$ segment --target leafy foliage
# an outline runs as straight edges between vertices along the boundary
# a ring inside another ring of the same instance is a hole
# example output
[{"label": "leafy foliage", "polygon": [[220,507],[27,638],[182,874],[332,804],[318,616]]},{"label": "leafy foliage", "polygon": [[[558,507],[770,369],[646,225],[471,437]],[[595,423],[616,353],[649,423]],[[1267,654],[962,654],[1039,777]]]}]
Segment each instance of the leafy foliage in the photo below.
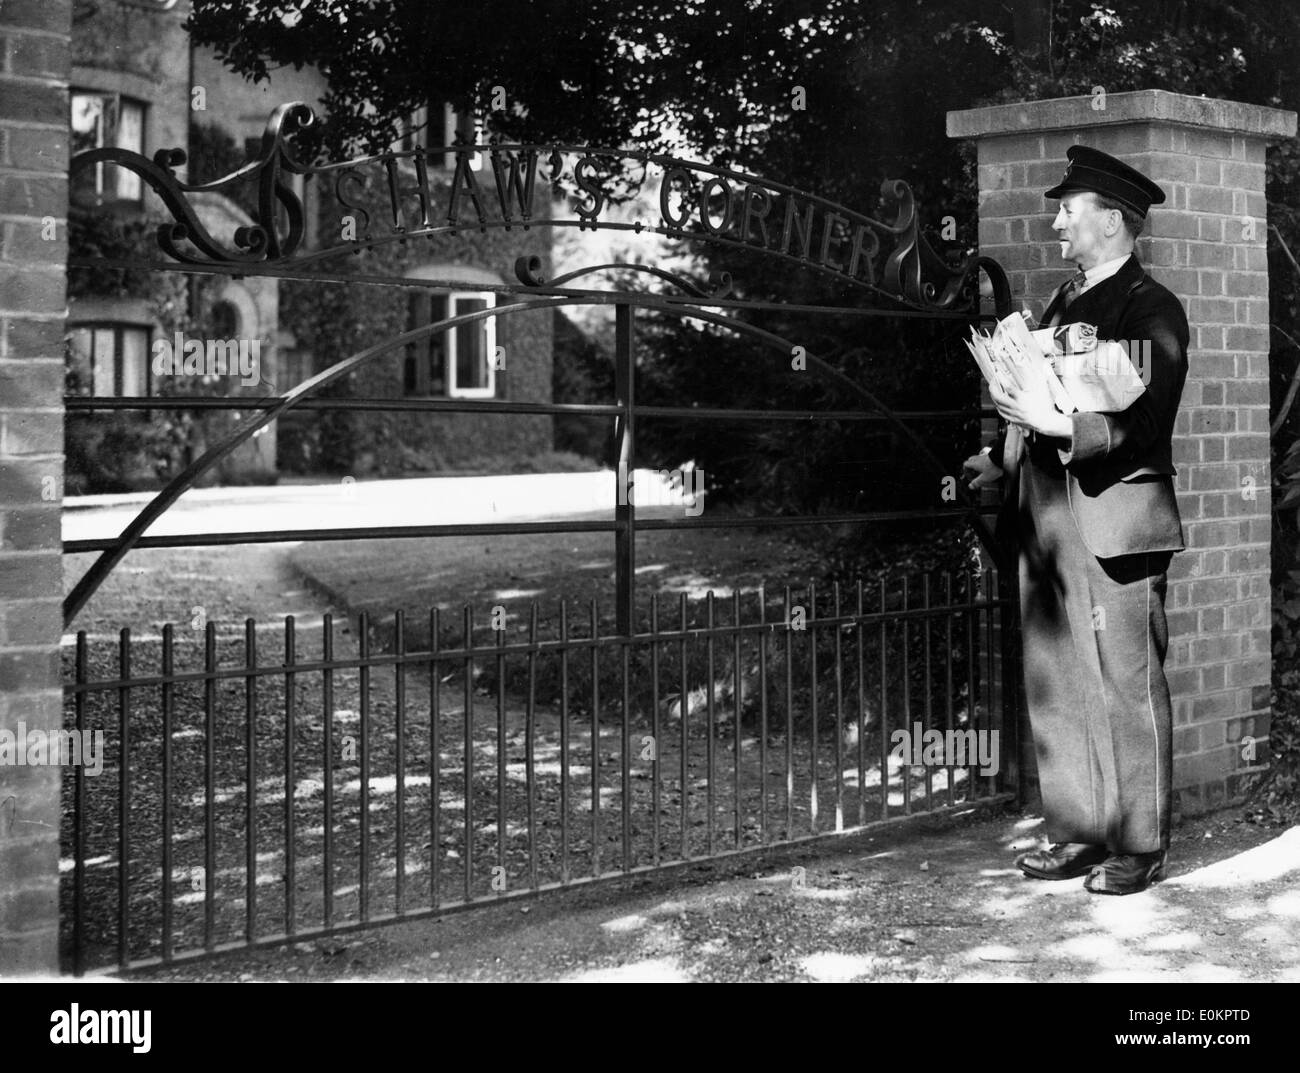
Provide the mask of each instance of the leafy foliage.
[{"label": "leafy foliage", "polygon": [[[847,0],[775,2],[722,0],[634,0],[596,5],[573,0],[494,0],[472,5],[429,4],[423,0],[326,0],[289,6],[274,0],[196,0],[188,26],[197,43],[213,46],[223,63],[259,82],[277,66],[314,64],[329,80],[328,123],[308,136],[314,147],[333,151],[382,148],[394,139],[398,123],[421,105],[450,101],[488,113],[498,85],[505,90],[506,106],[487,115],[490,131],[510,137],[579,141],[593,136],[615,144],[636,138],[666,146],[674,131],[707,155],[740,151],[749,157],[777,115],[789,113],[792,87],[802,83],[811,95],[840,88],[839,63],[849,58],[848,77],[864,86],[878,77],[872,63],[873,29],[881,54],[896,50],[919,69],[927,64],[925,51],[909,47],[953,16],[899,0],[867,7]],[[975,16],[979,6],[968,1],[948,10]],[[895,97],[910,92],[898,84]]]},{"label": "leafy foliage", "polygon": [[[68,415],[65,428],[66,486],[70,495],[121,492],[155,488],[181,470],[211,442],[225,434],[241,417],[240,413],[197,412],[162,409],[151,411],[74,412]],[[148,215],[133,205],[94,207],[74,201],[69,210],[69,256],[84,262],[69,267],[68,284],[70,298],[143,299],[150,317],[165,336],[184,328],[195,312],[201,321],[221,281],[193,281],[179,273],[154,272],[125,268],[86,267],[84,263],[135,259],[153,246],[153,231],[163,220]],[[219,376],[175,376],[155,382],[154,392],[164,395],[212,395],[224,393],[228,385]],[[90,370],[68,347],[65,365],[65,391],[74,395],[91,393]],[[246,479],[235,459],[207,479],[235,483]]]},{"label": "leafy foliage", "polygon": [[[614,397],[613,366],[611,358],[581,332],[558,308],[554,313],[552,396],[555,403],[606,403]],[[616,464],[612,424],[607,418],[560,414],[554,417],[555,448],[559,451],[570,451],[580,456],[611,466]]]},{"label": "leafy foliage", "polygon": [[[231,174],[248,162],[245,152],[231,135],[216,123],[206,124],[194,122],[189,129],[188,172],[190,184],[211,183]],[[243,181],[226,188],[222,193],[252,218],[258,218],[257,196],[255,183]]]},{"label": "leafy foliage", "polygon": [[[129,491],[151,486],[183,460],[192,422],[191,415],[159,410],[151,415],[132,412],[74,413],[67,418],[65,431],[66,485],[69,494]],[[179,325],[186,303],[186,285],[182,277],[134,270],[76,265],[68,268],[69,297],[146,298],[155,317],[170,329]],[[113,212],[74,203],[69,207],[69,257],[88,260],[133,259],[147,246],[156,223],[135,209]],[[89,369],[77,361],[69,347],[65,368],[65,390],[70,394],[89,393]]]},{"label": "leafy foliage", "polygon": [[[69,257],[94,261],[137,259],[140,251],[152,246],[152,234],[159,221],[150,219],[134,208],[115,211],[111,208],[90,207],[74,200],[69,208]],[[140,270],[72,265],[67,272],[70,297],[138,298],[154,300],[162,317],[174,319],[185,300],[184,282],[178,276],[162,284],[156,274]]]}]

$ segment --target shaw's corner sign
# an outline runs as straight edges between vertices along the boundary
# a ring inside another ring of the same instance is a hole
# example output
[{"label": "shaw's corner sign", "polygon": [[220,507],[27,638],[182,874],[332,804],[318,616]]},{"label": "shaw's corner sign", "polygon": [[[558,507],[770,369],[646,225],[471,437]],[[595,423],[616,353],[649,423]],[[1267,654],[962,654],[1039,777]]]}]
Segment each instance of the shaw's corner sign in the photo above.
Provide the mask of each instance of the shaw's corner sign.
[{"label": "shaw's corner sign", "polygon": [[[817,270],[925,311],[972,309],[979,269],[987,271],[999,308],[1010,303],[1005,277],[994,261],[974,255],[950,268],[921,235],[912,190],[900,179],[882,183],[882,196],[895,207],[895,221],[886,223],[786,185],[727,168],[634,150],[559,145],[463,144],[389,152],[341,162],[307,165],[296,159],[287,138],[314,120],[310,107],[298,102],[278,106],[267,123],[259,158],[215,182],[191,185],[179,180],[174,169],[186,162],[183,150],[159,150],[151,159],[118,147],[90,150],[73,157],[72,171],[109,162],[136,172],[161,199],[175,221],[158,229],[157,244],[176,263],[229,268],[239,274],[257,274],[258,267],[299,268],[388,243],[462,231],[537,227],[627,230],[744,249]],[[257,213],[253,225],[236,228],[228,244],[208,233],[189,203],[191,194],[217,192],[251,181],[257,184]],[[304,209],[288,177],[296,175],[330,184],[341,210],[340,242],[303,251]],[[657,182],[658,221],[620,221],[606,218],[615,193],[630,194],[647,182]],[[533,211],[539,180],[556,192],[571,192],[572,218]],[[450,181],[431,183],[429,161],[451,159]],[[525,263],[516,267],[522,283],[533,289],[545,285]],[[486,157],[486,168],[472,166]]]},{"label": "shaw's corner sign", "polygon": [[[121,148],[91,149],[72,158],[71,172],[110,163],[134,171],[158,195],[172,218],[156,230],[157,245],[171,260],[68,259],[78,266],[176,271],[429,287],[445,283],[391,273],[364,276],[329,265],[331,259],[425,236],[547,227],[644,231],[679,240],[718,244],[818,271],[897,303],[892,309],[842,307],[869,316],[894,316],[898,305],[932,316],[966,319],[978,313],[976,282],[982,269],[992,286],[999,319],[1012,312],[1007,278],[996,261],[971,254],[956,268],[946,265],[921,235],[912,192],[903,181],[885,181],[881,194],[896,207],[894,223],[883,223],[815,195],[735,170],[640,151],[555,145],[465,144],[388,152],[352,160],[308,165],[297,159],[288,140],[314,117],[306,104],[278,106],[268,121],[258,158],[215,182],[189,185],[175,172],[186,160],[182,150],[159,150],[151,159]],[[261,404],[168,483],[101,552],[64,601],[65,625],[71,622],[105,578],[187,488],[262,428],[368,362],[382,359],[400,347],[486,319],[570,305],[615,304],[630,330],[620,331],[615,362],[630,384],[635,369],[630,318],[634,307],[649,307],[728,328],[788,357],[792,343],[743,316],[723,315],[720,304],[745,308],[746,301],[729,298],[731,278],[723,272],[711,290],[652,265],[591,265],[547,282],[539,278],[540,258],[523,256],[514,265],[519,283],[489,287],[518,298],[423,325],[367,346]],[[805,367],[834,382],[883,419],[940,476],[948,471],[920,437],[859,382],[800,346]],[[190,198],[226,191],[242,183],[256,184],[255,214],[224,243],[205,228]],[[638,292],[561,288],[581,275],[616,267],[648,273],[677,285],[687,298]],[[303,249],[305,210],[294,177],[312,181],[312,189],[339,213],[336,242]],[[658,221],[613,219],[608,206],[639,191],[653,181]],[[634,558],[631,539],[618,543],[619,621],[630,631]],[[995,557],[1001,552],[972,498],[969,519]],[[622,411],[620,457],[632,458],[631,420]],[[113,401],[152,411],[160,403],[147,399]],[[432,182],[430,163],[438,158],[448,165]],[[541,183],[550,184],[541,212],[535,209]],[[569,204],[572,217],[557,217],[554,205]],[[415,526],[406,535],[426,535],[429,527]],[[786,306],[825,313],[828,306]],[[227,408],[244,408],[246,401],[232,397]],[[485,404],[477,400],[452,406],[474,409]],[[635,534],[627,518],[613,524]],[[94,407],[108,399],[80,399]],[[186,341],[177,334],[172,351]]]}]

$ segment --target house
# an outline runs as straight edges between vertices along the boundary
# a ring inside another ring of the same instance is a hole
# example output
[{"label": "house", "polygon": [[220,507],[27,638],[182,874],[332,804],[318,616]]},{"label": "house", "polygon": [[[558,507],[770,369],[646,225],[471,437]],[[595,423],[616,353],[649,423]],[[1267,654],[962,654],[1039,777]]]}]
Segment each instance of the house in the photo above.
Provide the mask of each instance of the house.
[{"label": "house", "polygon": [[[68,389],[70,396],[275,395],[375,342],[451,315],[494,306],[516,257],[532,255],[551,265],[548,228],[448,235],[371,248],[318,266],[340,278],[364,275],[443,281],[443,287],[397,286],[74,267],[69,274]],[[190,159],[175,171],[184,182],[212,182],[256,157],[270,112],[283,101],[302,100],[322,115],[323,78],[310,68],[277,70],[269,83],[252,84],[224,69],[210,49],[194,46],[183,28],[190,0],[115,0],[79,8],[74,28],[70,111],[74,152],[113,145],[151,157],[158,149],[185,147]],[[426,411],[303,411],[286,415],[229,457],[212,479],[221,482],[274,482],[281,473],[387,475],[477,465],[488,470],[552,450],[550,416]],[[549,312],[491,318],[396,350],[331,388],[331,394],[377,399],[551,402],[552,318]],[[71,493],[155,486],[222,437],[238,418],[227,411],[70,411],[67,432],[68,487]],[[161,259],[150,236],[171,215],[138,175],[110,164],[98,164],[74,176],[70,214],[70,256]],[[302,253],[338,242],[342,212],[329,177],[293,177],[294,193],[303,201],[306,223]],[[254,193],[252,184],[188,197],[203,228],[229,248],[236,228],[250,224]],[[436,132],[419,133],[429,110],[413,117],[394,150],[440,142],[468,123],[444,106],[433,107]],[[208,363],[187,366],[167,360],[180,342],[204,344]],[[452,158],[429,153],[429,183],[443,190],[451,176]],[[214,351],[256,356],[256,381],[244,366],[210,361]]]}]

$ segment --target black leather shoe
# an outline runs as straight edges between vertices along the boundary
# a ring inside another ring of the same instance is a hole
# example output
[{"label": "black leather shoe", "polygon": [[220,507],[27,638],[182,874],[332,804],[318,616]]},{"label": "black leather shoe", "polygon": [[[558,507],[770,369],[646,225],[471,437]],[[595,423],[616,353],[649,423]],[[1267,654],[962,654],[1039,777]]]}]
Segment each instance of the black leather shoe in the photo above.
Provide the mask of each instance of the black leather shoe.
[{"label": "black leather shoe", "polygon": [[1116,895],[1137,894],[1165,878],[1165,866],[1168,853],[1163,848],[1151,853],[1115,853],[1089,872],[1083,883],[1084,890],[1090,891],[1094,894],[1111,894]]},{"label": "black leather shoe", "polygon": [[1152,884],[1164,880],[1166,872],[1167,851],[1163,850],[1140,854],[1115,854],[1091,870],[1083,886],[1092,893],[1112,895],[1126,895],[1143,891]]},{"label": "black leather shoe", "polygon": [[1080,843],[1059,843],[1046,848],[1019,855],[1015,862],[1025,875],[1032,878],[1047,880],[1065,880],[1085,875],[1108,858],[1109,852],[1104,845]]}]

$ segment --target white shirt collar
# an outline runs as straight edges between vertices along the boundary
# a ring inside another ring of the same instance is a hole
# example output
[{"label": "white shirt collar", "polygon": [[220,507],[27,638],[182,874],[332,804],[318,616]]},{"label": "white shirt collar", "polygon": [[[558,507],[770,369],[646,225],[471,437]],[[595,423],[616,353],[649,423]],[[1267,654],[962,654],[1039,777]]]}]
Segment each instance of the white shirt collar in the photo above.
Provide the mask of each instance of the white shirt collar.
[{"label": "white shirt collar", "polygon": [[1085,282],[1078,293],[1083,293],[1097,284],[1116,274],[1129,259],[1132,254],[1126,254],[1120,257],[1104,262],[1085,271]]}]

